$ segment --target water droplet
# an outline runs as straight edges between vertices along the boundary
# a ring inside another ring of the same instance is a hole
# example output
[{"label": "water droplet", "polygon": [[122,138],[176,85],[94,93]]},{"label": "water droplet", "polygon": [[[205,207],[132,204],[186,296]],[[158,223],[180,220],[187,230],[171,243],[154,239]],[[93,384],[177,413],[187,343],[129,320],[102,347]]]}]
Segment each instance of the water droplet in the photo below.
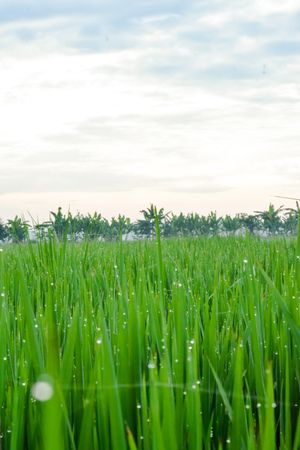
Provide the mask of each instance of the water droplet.
[{"label": "water droplet", "polygon": [[156,368],[156,364],[153,362],[149,362],[148,364],[148,368],[151,369],[152,369]]},{"label": "water droplet", "polygon": [[96,342],[98,345],[102,344],[102,339],[100,338],[99,337],[96,341]]},{"label": "water droplet", "polygon": [[34,398],[39,401],[46,401],[50,399],[53,395],[53,388],[51,384],[49,382],[45,381],[38,381],[32,386],[31,393]]}]

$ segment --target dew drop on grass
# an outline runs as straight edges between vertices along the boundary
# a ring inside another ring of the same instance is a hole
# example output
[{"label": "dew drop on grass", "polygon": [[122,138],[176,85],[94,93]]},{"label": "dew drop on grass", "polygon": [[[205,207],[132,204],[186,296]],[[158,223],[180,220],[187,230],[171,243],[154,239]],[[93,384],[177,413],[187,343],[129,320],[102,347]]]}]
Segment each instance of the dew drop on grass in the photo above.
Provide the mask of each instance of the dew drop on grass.
[{"label": "dew drop on grass", "polygon": [[38,381],[33,385],[31,389],[31,393],[34,398],[39,401],[48,401],[53,395],[53,388],[51,384],[49,382],[45,381]]},{"label": "dew drop on grass", "polygon": [[102,344],[102,339],[100,338],[99,337],[96,341],[97,346],[98,345]]},{"label": "dew drop on grass", "polygon": [[276,408],[277,406],[277,405],[274,401],[272,404],[272,408]]},{"label": "dew drop on grass", "polygon": [[142,407],[140,403],[137,404],[137,409],[141,409],[141,407]]},{"label": "dew drop on grass", "polygon": [[153,362],[149,362],[148,365],[148,369],[155,369],[156,368],[156,364]]}]

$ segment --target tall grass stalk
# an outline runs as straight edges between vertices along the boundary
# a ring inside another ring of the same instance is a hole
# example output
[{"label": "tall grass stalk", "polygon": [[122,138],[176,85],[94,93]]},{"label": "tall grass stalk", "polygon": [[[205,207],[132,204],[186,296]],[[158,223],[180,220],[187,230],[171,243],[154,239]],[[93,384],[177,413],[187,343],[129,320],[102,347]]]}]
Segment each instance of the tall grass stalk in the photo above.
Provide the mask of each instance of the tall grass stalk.
[{"label": "tall grass stalk", "polygon": [[298,450],[300,442],[300,224],[298,239],[278,239],[262,240],[252,237],[161,239],[158,219],[156,214],[156,240],[125,243],[121,239],[114,243],[86,242],[79,244],[52,239],[29,244],[5,246],[0,253],[0,405],[0,449],[34,449],[145,450],[265,449]]}]

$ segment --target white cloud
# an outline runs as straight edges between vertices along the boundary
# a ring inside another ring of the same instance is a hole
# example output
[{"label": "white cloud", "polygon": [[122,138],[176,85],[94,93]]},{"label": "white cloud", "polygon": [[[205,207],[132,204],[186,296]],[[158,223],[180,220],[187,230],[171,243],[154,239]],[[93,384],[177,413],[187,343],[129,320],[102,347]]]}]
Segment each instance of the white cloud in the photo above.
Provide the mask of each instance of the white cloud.
[{"label": "white cloud", "polygon": [[253,2],[253,8],[255,12],[258,16],[262,15],[263,16],[275,14],[289,14],[294,13],[300,11],[299,0],[285,0],[284,2],[280,0],[256,0]]},{"label": "white cloud", "polygon": [[[232,194],[232,210],[237,210],[239,203],[235,194],[239,188],[246,199],[256,188],[266,192],[265,203],[278,186],[289,196],[298,188],[295,170],[299,165],[298,147],[299,85],[297,76],[300,66],[299,57],[292,60],[265,58],[263,47],[271,38],[268,33],[257,36],[240,33],[238,25],[250,10],[250,18],[264,22],[263,16],[280,12],[279,3],[272,7],[270,3],[258,12],[258,4],[245,3],[245,11],[235,9],[232,5],[214,12],[200,14],[146,16],[134,22],[136,28],[119,31],[118,42],[124,37],[123,46],[107,44],[101,51],[93,46],[87,51],[75,45],[80,35],[80,27],[92,21],[90,17],[62,17],[5,23],[0,26],[0,39],[7,46],[0,45],[0,156],[0,193],[19,208],[16,192],[27,192],[22,201],[35,208],[30,198],[41,205],[43,197],[35,192],[42,192],[56,203],[74,192],[83,206],[85,195],[91,192],[90,199],[109,192],[118,209],[123,208],[126,197],[136,206],[142,197],[146,202],[161,198],[178,209],[181,200],[195,210],[200,199],[214,202],[218,197],[228,205]],[[33,36],[25,41],[17,37],[20,30],[33,31]],[[287,14],[296,10],[295,2],[288,2]],[[285,166],[282,172],[278,169],[284,153]],[[192,34],[199,30],[199,40]],[[214,39],[208,32],[214,30]]]}]

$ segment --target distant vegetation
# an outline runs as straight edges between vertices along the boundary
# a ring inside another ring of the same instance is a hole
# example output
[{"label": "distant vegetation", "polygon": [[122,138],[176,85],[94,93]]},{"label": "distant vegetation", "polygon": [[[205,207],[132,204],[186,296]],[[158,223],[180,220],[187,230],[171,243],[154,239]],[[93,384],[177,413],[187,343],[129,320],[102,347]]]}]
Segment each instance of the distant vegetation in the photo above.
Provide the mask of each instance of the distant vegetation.
[{"label": "distant vegetation", "polygon": [[[126,238],[151,238],[155,236],[155,207],[151,205],[146,209],[141,211],[142,218],[134,222],[122,214],[109,220],[98,213],[84,215],[79,213],[73,216],[70,212],[64,213],[59,206],[58,211],[50,213],[50,220],[39,224],[31,224],[24,219],[17,216],[6,223],[0,220],[0,241],[18,242],[53,235],[60,239],[66,236],[71,240],[97,239],[106,240],[118,240],[121,234]],[[194,213],[176,215],[171,212],[166,212],[162,207],[157,213],[162,237],[230,235],[234,235],[246,233],[268,236],[277,235],[291,235],[296,234],[299,208],[298,203],[295,209],[281,206],[277,210],[271,203],[266,211],[256,211],[252,214],[238,214],[234,216],[227,215],[223,217],[218,216],[216,212],[212,212],[206,216]]]}]

